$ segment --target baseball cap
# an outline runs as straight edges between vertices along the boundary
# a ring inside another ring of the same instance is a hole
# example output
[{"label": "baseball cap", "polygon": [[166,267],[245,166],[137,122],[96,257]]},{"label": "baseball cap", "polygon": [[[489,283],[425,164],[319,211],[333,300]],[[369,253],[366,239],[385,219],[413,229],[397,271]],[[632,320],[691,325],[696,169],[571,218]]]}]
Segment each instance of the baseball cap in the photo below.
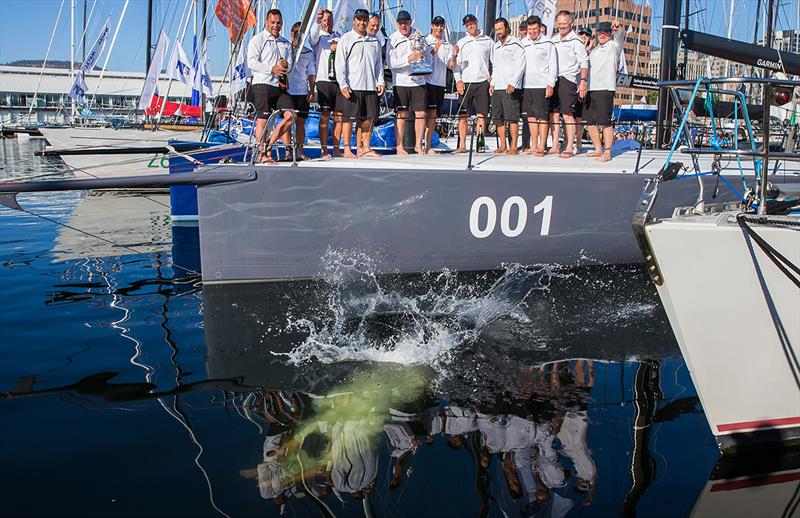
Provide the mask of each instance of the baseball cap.
[{"label": "baseball cap", "polygon": [[402,11],[399,11],[395,21],[400,22],[410,21],[413,19],[412,18],[409,12],[404,10],[400,10]]},{"label": "baseball cap", "polygon": [[577,32],[578,36],[584,34],[590,37],[592,36],[592,33],[591,28],[587,27],[580,27],[578,31]]},{"label": "baseball cap", "polygon": [[366,9],[360,8],[355,10],[353,17],[355,19],[369,19],[369,13]]},{"label": "baseball cap", "polygon": [[446,23],[444,18],[441,16],[436,16],[432,19],[431,24],[434,25],[443,25]]},{"label": "baseball cap", "polygon": [[598,32],[611,33],[612,31],[612,24],[609,22],[602,22],[598,24],[597,30]]},{"label": "baseball cap", "polygon": [[462,21],[464,25],[469,22],[477,22],[477,18],[475,15],[471,14],[466,14],[468,15],[465,15]]}]

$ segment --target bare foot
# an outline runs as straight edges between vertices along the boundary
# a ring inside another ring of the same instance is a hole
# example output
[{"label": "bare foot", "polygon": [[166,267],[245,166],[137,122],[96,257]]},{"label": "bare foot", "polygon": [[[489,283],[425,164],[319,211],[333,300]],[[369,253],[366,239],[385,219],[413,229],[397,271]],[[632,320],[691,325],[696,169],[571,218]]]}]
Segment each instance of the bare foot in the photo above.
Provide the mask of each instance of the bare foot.
[{"label": "bare foot", "polygon": [[365,150],[361,156],[364,158],[376,159],[380,159],[383,157],[372,149],[367,149],[369,150]]},{"label": "bare foot", "polygon": [[556,155],[560,153],[560,151],[558,147],[554,146],[552,147],[551,147],[548,153],[548,154],[552,155]]},{"label": "bare foot", "polygon": [[600,150],[597,150],[597,149],[587,153],[587,156],[590,157],[597,157],[602,155],[604,153]]},{"label": "bare foot", "polygon": [[459,154],[466,153],[466,149],[464,148],[459,147],[452,152],[455,154]]},{"label": "bare foot", "polygon": [[332,160],[333,158],[334,157],[330,154],[326,152],[326,153],[321,154],[321,159],[326,160]]},{"label": "bare foot", "polygon": [[519,153],[518,149],[516,148],[512,148],[507,151],[508,156],[509,155],[518,155]]},{"label": "bare foot", "polygon": [[396,154],[399,156],[406,156],[409,154],[405,149],[404,147],[398,145]]},{"label": "bare foot", "polygon": [[415,153],[422,155],[426,154],[423,148],[421,147],[415,147]]},{"label": "bare foot", "polygon": [[507,152],[506,148],[502,147],[503,148],[498,148],[491,152],[491,154],[496,156],[499,155],[505,154]]},{"label": "bare foot", "polygon": [[534,154],[538,157],[543,157],[547,154],[546,153],[544,148],[539,148],[541,149],[537,149]]},{"label": "bare foot", "polygon": [[524,150],[523,150],[522,154],[529,155],[534,155],[536,154],[536,150],[532,148],[528,148]]},{"label": "bare foot", "polygon": [[435,155],[439,153],[436,149],[432,148],[429,148],[426,153],[428,155]]},{"label": "bare foot", "polygon": [[345,158],[352,159],[354,159],[359,158],[354,154],[348,149],[347,151],[346,149],[342,156]]},{"label": "bare foot", "polygon": [[341,151],[337,148],[338,149],[334,149],[333,153],[333,157],[336,158],[342,157],[343,156]]},{"label": "bare foot", "polygon": [[596,161],[601,162],[607,162],[611,160],[612,159],[611,152],[609,151],[605,151],[602,155],[597,158],[596,157]]}]

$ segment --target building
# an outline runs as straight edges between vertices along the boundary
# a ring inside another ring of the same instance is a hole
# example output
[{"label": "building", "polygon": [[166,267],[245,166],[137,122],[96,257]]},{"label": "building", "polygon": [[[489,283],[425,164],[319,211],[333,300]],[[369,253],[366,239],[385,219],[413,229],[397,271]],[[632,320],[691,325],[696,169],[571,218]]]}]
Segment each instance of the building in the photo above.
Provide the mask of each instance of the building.
[{"label": "building", "polygon": [[[796,53],[800,54],[800,32],[793,30],[784,30],[780,31],[775,31],[773,37],[773,42],[772,47],[780,51]],[[758,45],[764,45],[764,40],[762,39],[758,41]]]},{"label": "building", "polygon": [[[575,19],[575,29],[585,25],[593,29],[593,33],[596,21],[611,21],[618,19],[627,31],[624,54],[628,73],[635,75],[648,75],[650,54],[650,35],[652,16],[652,9],[644,4],[644,0],[593,0],[588,3],[584,0],[558,0],[557,9],[571,11]],[[643,90],[626,88],[619,88],[616,101],[617,105],[630,103],[632,98],[634,103],[646,96],[647,91]]]},{"label": "building", "polygon": [[510,34],[514,36],[518,36],[519,30],[521,23],[527,20],[527,15],[521,15],[519,16],[510,18],[509,20],[510,30]]},{"label": "building", "polygon": [[[27,123],[44,122],[65,122],[65,116],[70,114],[72,103],[68,93],[72,85],[69,69],[0,65],[0,122],[23,121]],[[98,82],[100,71],[96,70],[86,74],[87,98],[94,97],[93,112],[97,114],[112,115],[120,115],[127,114],[136,109],[144,84],[145,74],[141,72],[126,72],[106,71],[101,81]],[[169,99],[176,102],[189,102],[191,90],[180,82],[161,78],[157,90],[164,96],[169,90]],[[214,77],[212,80],[214,92],[220,91],[222,77]],[[33,120],[27,120],[27,114],[33,104]]]}]

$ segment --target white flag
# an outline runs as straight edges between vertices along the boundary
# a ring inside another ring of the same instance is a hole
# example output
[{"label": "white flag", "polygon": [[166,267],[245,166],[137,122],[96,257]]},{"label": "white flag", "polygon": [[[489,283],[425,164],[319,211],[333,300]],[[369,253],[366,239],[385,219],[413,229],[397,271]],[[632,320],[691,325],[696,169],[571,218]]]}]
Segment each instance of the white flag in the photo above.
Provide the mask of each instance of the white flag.
[{"label": "white flag", "polygon": [[213,88],[210,76],[207,71],[206,64],[205,55],[202,55],[194,71],[193,84],[192,89],[194,90],[203,92],[207,96],[213,96]]},{"label": "white flag", "polygon": [[619,56],[619,65],[618,69],[619,73],[626,75],[628,74],[627,64],[625,59],[624,48],[623,50]]},{"label": "white flag", "polygon": [[240,91],[245,88],[247,78],[252,76],[252,72],[247,65],[247,46],[241,44],[235,67],[232,74],[230,87],[232,95]]},{"label": "white flag", "polygon": [[163,31],[159,35],[158,42],[149,68],[147,74],[144,87],[138,105],[138,110],[143,110],[151,104],[152,98],[157,92],[158,80],[163,64],[167,49],[169,45],[169,39]]},{"label": "white flag", "polygon": [[77,103],[85,103],[85,93],[87,89],[85,81],[85,73],[93,69],[97,62],[107,40],[110,30],[110,19],[107,19],[96,40],[77,73],[69,93],[69,96]]},{"label": "white flag", "polygon": [[191,63],[180,43],[174,47],[169,64],[167,68],[169,72],[168,79],[176,79],[186,85],[191,85],[193,80],[194,72],[192,68]]},{"label": "white flag", "polygon": [[334,30],[339,32],[340,34],[344,34],[352,29],[352,21],[355,10],[361,8],[369,10],[368,1],[366,0],[339,0],[333,13],[334,21]]},{"label": "white flag", "polygon": [[527,11],[529,15],[535,15],[539,16],[543,24],[547,26],[548,33],[552,33],[554,26],[557,10],[557,0],[526,0]]},{"label": "white flag", "polygon": [[70,98],[77,103],[81,104],[85,102],[85,93],[87,89],[84,78],[84,74],[83,70],[78,70],[78,71],[69,94]]}]

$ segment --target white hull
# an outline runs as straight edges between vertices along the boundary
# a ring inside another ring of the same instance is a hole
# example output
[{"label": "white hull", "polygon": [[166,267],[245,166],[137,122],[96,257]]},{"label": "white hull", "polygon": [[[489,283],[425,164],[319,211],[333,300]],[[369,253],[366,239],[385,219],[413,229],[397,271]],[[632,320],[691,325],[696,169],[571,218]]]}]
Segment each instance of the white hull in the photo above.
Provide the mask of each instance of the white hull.
[{"label": "white hull", "polygon": [[[675,217],[648,225],[645,229],[663,280],[658,290],[702,403],[709,423],[723,451],[741,446],[744,440],[786,440],[800,437],[800,385],[791,364],[800,357],[800,291],[744,232],[735,221],[735,211],[712,215]],[[752,228],[773,247],[795,264],[800,264],[800,229],[750,223]]]},{"label": "white hull", "polygon": [[[192,140],[200,140],[200,131],[183,132],[179,131],[154,131],[134,129],[88,128],[42,128],[41,132],[53,148],[62,149],[101,147],[143,147],[164,145],[169,139]],[[60,158],[73,169],[76,177],[83,178],[98,177],[102,178],[150,174],[168,174],[168,161],[165,156],[160,154],[147,153],[143,154],[98,155],[65,155]]]}]

